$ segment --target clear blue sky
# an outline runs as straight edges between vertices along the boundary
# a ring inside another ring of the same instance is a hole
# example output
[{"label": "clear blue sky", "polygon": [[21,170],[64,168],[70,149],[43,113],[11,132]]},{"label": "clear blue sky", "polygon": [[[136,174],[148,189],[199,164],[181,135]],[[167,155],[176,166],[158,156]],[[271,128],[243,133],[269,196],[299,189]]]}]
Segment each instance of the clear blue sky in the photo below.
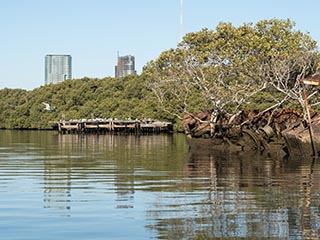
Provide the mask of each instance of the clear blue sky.
[{"label": "clear blue sky", "polygon": [[[0,88],[21,88],[31,90],[44,84],[44,58],[46,54],[71,54],[73,59],[73,78],[92,77],[101,78],[114,75],[114,67],[116,63],[117,51],[122,55],[134,55],[136,59],[136,68],[139,74],[143,66],[149,61],[158,57],[161,52],[170,48],[175,48],[180,38],[180,22],[179,11],[180,0],[125,0],[119,1],[105,0],[3,0],[0,3],[0,29],[1,33],[0,56]],[[318,19],[320,8],[320,0],[270,0],[266,1],[252,0],[226,0],[222,1],[212,0],[183,0],[183,33],[198,31],[205,27],[213,30],[219,22],[230,22],[237,26],[245,23],[274,18],[284,19],[289,18],[296,23],[296,29],[305,33],[309,32],[312,38],[320,42],[320,27]]]}]

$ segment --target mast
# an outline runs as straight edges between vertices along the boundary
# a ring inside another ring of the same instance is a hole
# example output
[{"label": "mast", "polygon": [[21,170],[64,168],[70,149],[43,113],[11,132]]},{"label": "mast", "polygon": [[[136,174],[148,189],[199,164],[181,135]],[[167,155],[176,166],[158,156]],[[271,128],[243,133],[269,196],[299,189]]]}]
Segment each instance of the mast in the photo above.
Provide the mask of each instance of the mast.
[{"label": "mast", "polygon": [[180,0],[180,41],[182,40],[183,34],[183,0]]}]

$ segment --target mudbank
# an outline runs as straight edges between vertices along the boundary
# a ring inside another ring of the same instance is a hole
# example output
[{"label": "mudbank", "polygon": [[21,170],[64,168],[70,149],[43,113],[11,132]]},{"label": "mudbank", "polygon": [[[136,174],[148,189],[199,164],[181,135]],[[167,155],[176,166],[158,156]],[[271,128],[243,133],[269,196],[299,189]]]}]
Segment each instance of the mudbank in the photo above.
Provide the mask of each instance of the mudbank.
[{"label": "mudbank", "polygon": [[[293,110],[266,111],[262,112],[251,110],[245,110],[234,115],[228,114],[221,114],[217,116],[214,122],[210,121],[211,115],[210,111],[193,114],[188,114],[184,116],[183,123],[184,129],[187,136],[190,147],[198,149],[215,149],[231,151],[246,151],[253,150],[261,152],[269,152],[282,151],[290,155],[304,155],[308,156],[312,155],[312,148],[309,128],[303,118],[303,113]],[[316,149],[320,149],[320,117],[318,113],[313,113],[311,126],[314,133],[314,141]]]}]

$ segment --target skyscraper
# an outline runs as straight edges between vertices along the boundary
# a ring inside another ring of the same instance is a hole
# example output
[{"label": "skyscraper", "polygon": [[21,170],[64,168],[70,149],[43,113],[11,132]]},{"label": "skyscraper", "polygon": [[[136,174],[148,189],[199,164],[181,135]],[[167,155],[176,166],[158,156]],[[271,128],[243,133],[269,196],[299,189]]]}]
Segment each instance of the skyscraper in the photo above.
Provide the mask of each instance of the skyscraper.
[{"label": "skyscraper", "polygon": [[72,79],[72,59],[70,55],[46,55],[45,58],[45,84],[56,83],[58,83],[68,79]]},{"label": "skyscraper", "polygon": [[119,57],[118,55],[117,64],[115,67],[115,77],[123,77],[132,74],[136,75],[135,64],[135,57],[130,55],[125,55],[127,56],[123,56]]}]

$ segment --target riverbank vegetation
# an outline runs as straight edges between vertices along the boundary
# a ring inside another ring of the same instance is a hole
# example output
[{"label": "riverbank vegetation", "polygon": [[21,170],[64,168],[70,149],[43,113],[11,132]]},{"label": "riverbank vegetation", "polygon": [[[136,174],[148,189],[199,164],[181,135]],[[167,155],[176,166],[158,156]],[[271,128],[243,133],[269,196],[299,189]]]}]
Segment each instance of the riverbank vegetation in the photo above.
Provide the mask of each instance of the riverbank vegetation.
[{"label": "riverbank vegetation", "polygon": [[[295,24],[289,20],[282,20],[273,19],[260,21],[255,25],[251,23],[236,27],[229,23],[220,23],[215,30],[204,29],[198,32],[187,34],[175,49],[164,51],[158,58],[147,65],[144,72],[150,80],[150,86],[162,107],[169,113],[173,114],[178,118],[182,119],[184,114],[208,109],[212,111],[211,120],[214,124],[220,113],[228,112],[234,114],[241,110],[253,108],[263,110],[273,108],[298,108],[306,112],[303,95],[304,87],[300,80],[314,74],[317,70],[317,64],[319,60],[319,53],[317,49],[317,43],[308,35],[294,29]],[[310,89],[308,98],[314,106],[319,104],[318,89]]]},{"label": "riverbank vegetation", "polygon": [[[16,89],[4,89],[0,90],[0,128],[46,128],[50,127],[50,121],[57,121],[63,118],[67,119],[96,118],[118,118],[122,119],[129,118],[133,119],[137,118],[141,119],[145,118],[162,119],[173,121],[173,117],[163,112],[157,107],[157,103],[151,91],[146,88],[146,80],[141,76],[129,76],[117,79],[113,78],[95,79],[86,78],[80,79],[68,80],[61,83],[42,86],[31,91]],[[48,111],[44,103],[48,103],[52,109]]]},{"label": "riverbank vegetation", "polygon": [[[220,113],[227,112],[234,114],[243,109],[295,108],[305,111],[303,95],[304,87],[300,80],[317,72],[317,64],[320,59],[316,41],[311,38],[309,34],[295,30],[295,24],[290,20],[271,19],[259,21],[255,24],[249,23],[237,27],[229,23],[220,23],[215,30],[204,29],[200,31],[186,34],[177,47],[163,52],[158,58],[147,63],[140,75],[121,78],[108,78],[98,79],[88,78],[68,80],[61,83],[43,86],[30,91],[19,89],[0,89],[0,128],[50,128],[50,121],[56,121],[62,118],[68,119],[89,118],[150,118],[175,122],[177,129],[184,114],[203,111],[208,109],[212,111],[211,122],[215,121]],[[315,108],[319,105],[320,100],[317,87],[308,87],[308,94],[311,105]],[[45,109],[45,102],[52,106],[51,110]]]}]

